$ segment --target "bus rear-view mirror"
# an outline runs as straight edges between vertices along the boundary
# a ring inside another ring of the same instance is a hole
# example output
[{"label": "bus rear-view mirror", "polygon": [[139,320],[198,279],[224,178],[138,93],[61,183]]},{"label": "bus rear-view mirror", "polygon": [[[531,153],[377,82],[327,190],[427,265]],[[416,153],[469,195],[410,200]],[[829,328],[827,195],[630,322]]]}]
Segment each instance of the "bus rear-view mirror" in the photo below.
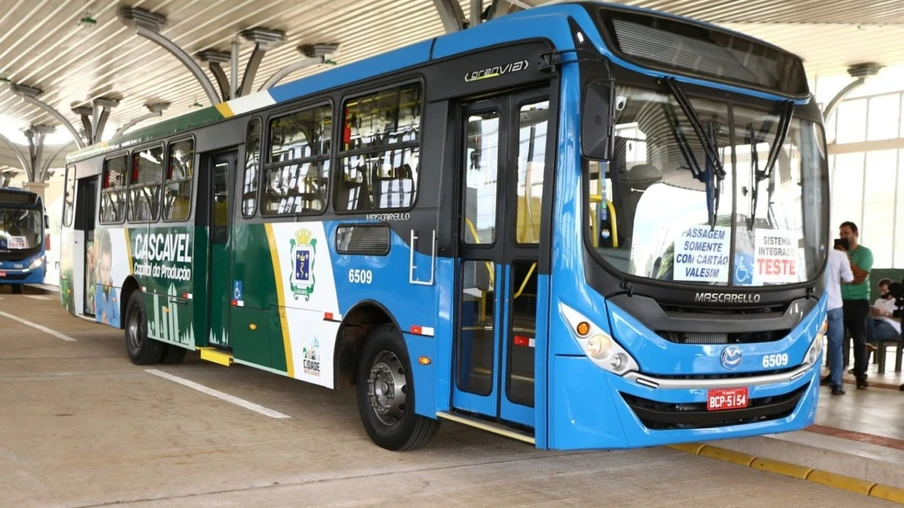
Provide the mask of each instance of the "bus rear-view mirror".
[{"label": "bus rear-view mirror", "polygon": [[612,151],[611,146],[612,141],[611,130],[611,106],[612,100],[610,87],[599,83],[592,83],[586,87],[583,99],[581,121],[581,141],[582,155],[588,159],[597,160],[608,160]]}]

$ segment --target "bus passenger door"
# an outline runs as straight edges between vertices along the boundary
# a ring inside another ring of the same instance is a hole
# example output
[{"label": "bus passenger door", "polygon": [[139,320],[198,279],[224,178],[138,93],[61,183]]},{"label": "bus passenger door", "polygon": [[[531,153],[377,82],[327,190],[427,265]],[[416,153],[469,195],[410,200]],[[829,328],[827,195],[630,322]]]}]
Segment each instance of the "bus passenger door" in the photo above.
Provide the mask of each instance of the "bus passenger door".
[{"label": "bus passenger door", "polygon": [[544,170],[547,150],[548,91],[513,94],[465,105],[461,114],[463,139],[460,171],[459,256],[456,273],[457,312],[452,407],[467,413],[474,413],[508,424],[534,428],[534,383],[537,310],[545,313],[549,303],[538,297],[538,265]]},{"label": "bus passenger door", "polygon": [[209,324],[208,341],[210,346],[228,349],[230,345],[228,332],[229,328],[230,308],[235,300],[232,295],[231,278],[231,257],[229,253],[229,244],[231,227],[232,205],[231,183],[234,179],[237,156],[235,150],[209,155],[209,223],[210,267],[208,271],[209,297]]},{"label": "bus passenger door", "polygon": [[[99,177],[91,177],[78,180],[76,219],[82,219],[76,221],[76,229],[83,225],[83,247],[74,249],[74,255],[82,257],[84,263],[74,263],[74,267],[82,266],[81,274],[73,274],[73,281],[76,291],[79,286],[77,280],[81,278],[83,309],[84,315],[93,317],[95,313],[95,287],[96,261],[94,257],[94,238]],[[75,241],[78,245],[80,235],[76,235]]]}]

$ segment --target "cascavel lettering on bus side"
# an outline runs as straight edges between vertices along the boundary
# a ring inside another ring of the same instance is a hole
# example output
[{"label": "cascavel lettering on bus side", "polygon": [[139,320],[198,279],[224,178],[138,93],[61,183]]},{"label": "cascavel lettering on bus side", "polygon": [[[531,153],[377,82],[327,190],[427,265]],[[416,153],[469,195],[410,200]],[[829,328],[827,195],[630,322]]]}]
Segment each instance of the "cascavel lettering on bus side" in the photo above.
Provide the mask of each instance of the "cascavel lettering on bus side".
[{"label": "cascavel lettering on bus side", "polygon": [[173,261],[183,263],[192,263],[192,242],[190,235],[182,233],[151,234],[147,235],[138,233],[135,237],[134,244],[134,258],[138,260],[161,261]]}]

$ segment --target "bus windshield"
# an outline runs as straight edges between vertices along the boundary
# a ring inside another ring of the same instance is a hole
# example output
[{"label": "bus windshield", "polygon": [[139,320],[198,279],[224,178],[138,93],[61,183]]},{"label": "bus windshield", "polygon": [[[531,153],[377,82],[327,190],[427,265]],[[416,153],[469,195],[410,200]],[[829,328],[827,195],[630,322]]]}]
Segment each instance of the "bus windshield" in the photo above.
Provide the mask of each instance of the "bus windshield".
[{"label": "bus windshield", "polygon": [[40,245],[42,240],[41,236],[42,216],[41,211],[19,208],[6,208],[0,207],[0,250],[14,251],[34,249]]},{"label": "bus windshield", "polygon": [[[790,104],[777,104],[772,112],[727,102],[690,98],[667,87],[652,89],[621,85],[617,87],[618,107],[615,113],[615,151],[611,161],[590,167],[590,211],[593,248],[615,269],[628,274],[658,280],[724,286],[758,286],[790,284],[814,280],[824,260],[827,182],[824,138],[817,123],[793,116]],[[779,142],[781,147],[770,153]]]}]

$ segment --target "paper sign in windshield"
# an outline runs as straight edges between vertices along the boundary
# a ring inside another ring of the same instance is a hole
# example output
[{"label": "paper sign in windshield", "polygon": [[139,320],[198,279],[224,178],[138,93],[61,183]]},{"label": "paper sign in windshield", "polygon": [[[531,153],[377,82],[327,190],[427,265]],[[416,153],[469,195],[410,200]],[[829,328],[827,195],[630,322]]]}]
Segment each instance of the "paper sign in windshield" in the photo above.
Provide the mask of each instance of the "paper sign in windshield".
[{"label": "paper sign in windshield", "polygon": [[10,236],[7,241],[8,249],[26,249],[27,247],[26,238],[21,236]]},{"label": "paper sign in windshield", "polygon": [[673,280],[680,281],[707,282],[728,282],[729,271],[730,229],[725,227],[696,226],[686,229],[676,241],[674,250],[675,254]]},{"label": "paper sign in windshield", "polygon": [[799,255],[797,234],[785,231],[757,229],[755,233],[755,252],[754,281],[755,285],[799,282]]}]

